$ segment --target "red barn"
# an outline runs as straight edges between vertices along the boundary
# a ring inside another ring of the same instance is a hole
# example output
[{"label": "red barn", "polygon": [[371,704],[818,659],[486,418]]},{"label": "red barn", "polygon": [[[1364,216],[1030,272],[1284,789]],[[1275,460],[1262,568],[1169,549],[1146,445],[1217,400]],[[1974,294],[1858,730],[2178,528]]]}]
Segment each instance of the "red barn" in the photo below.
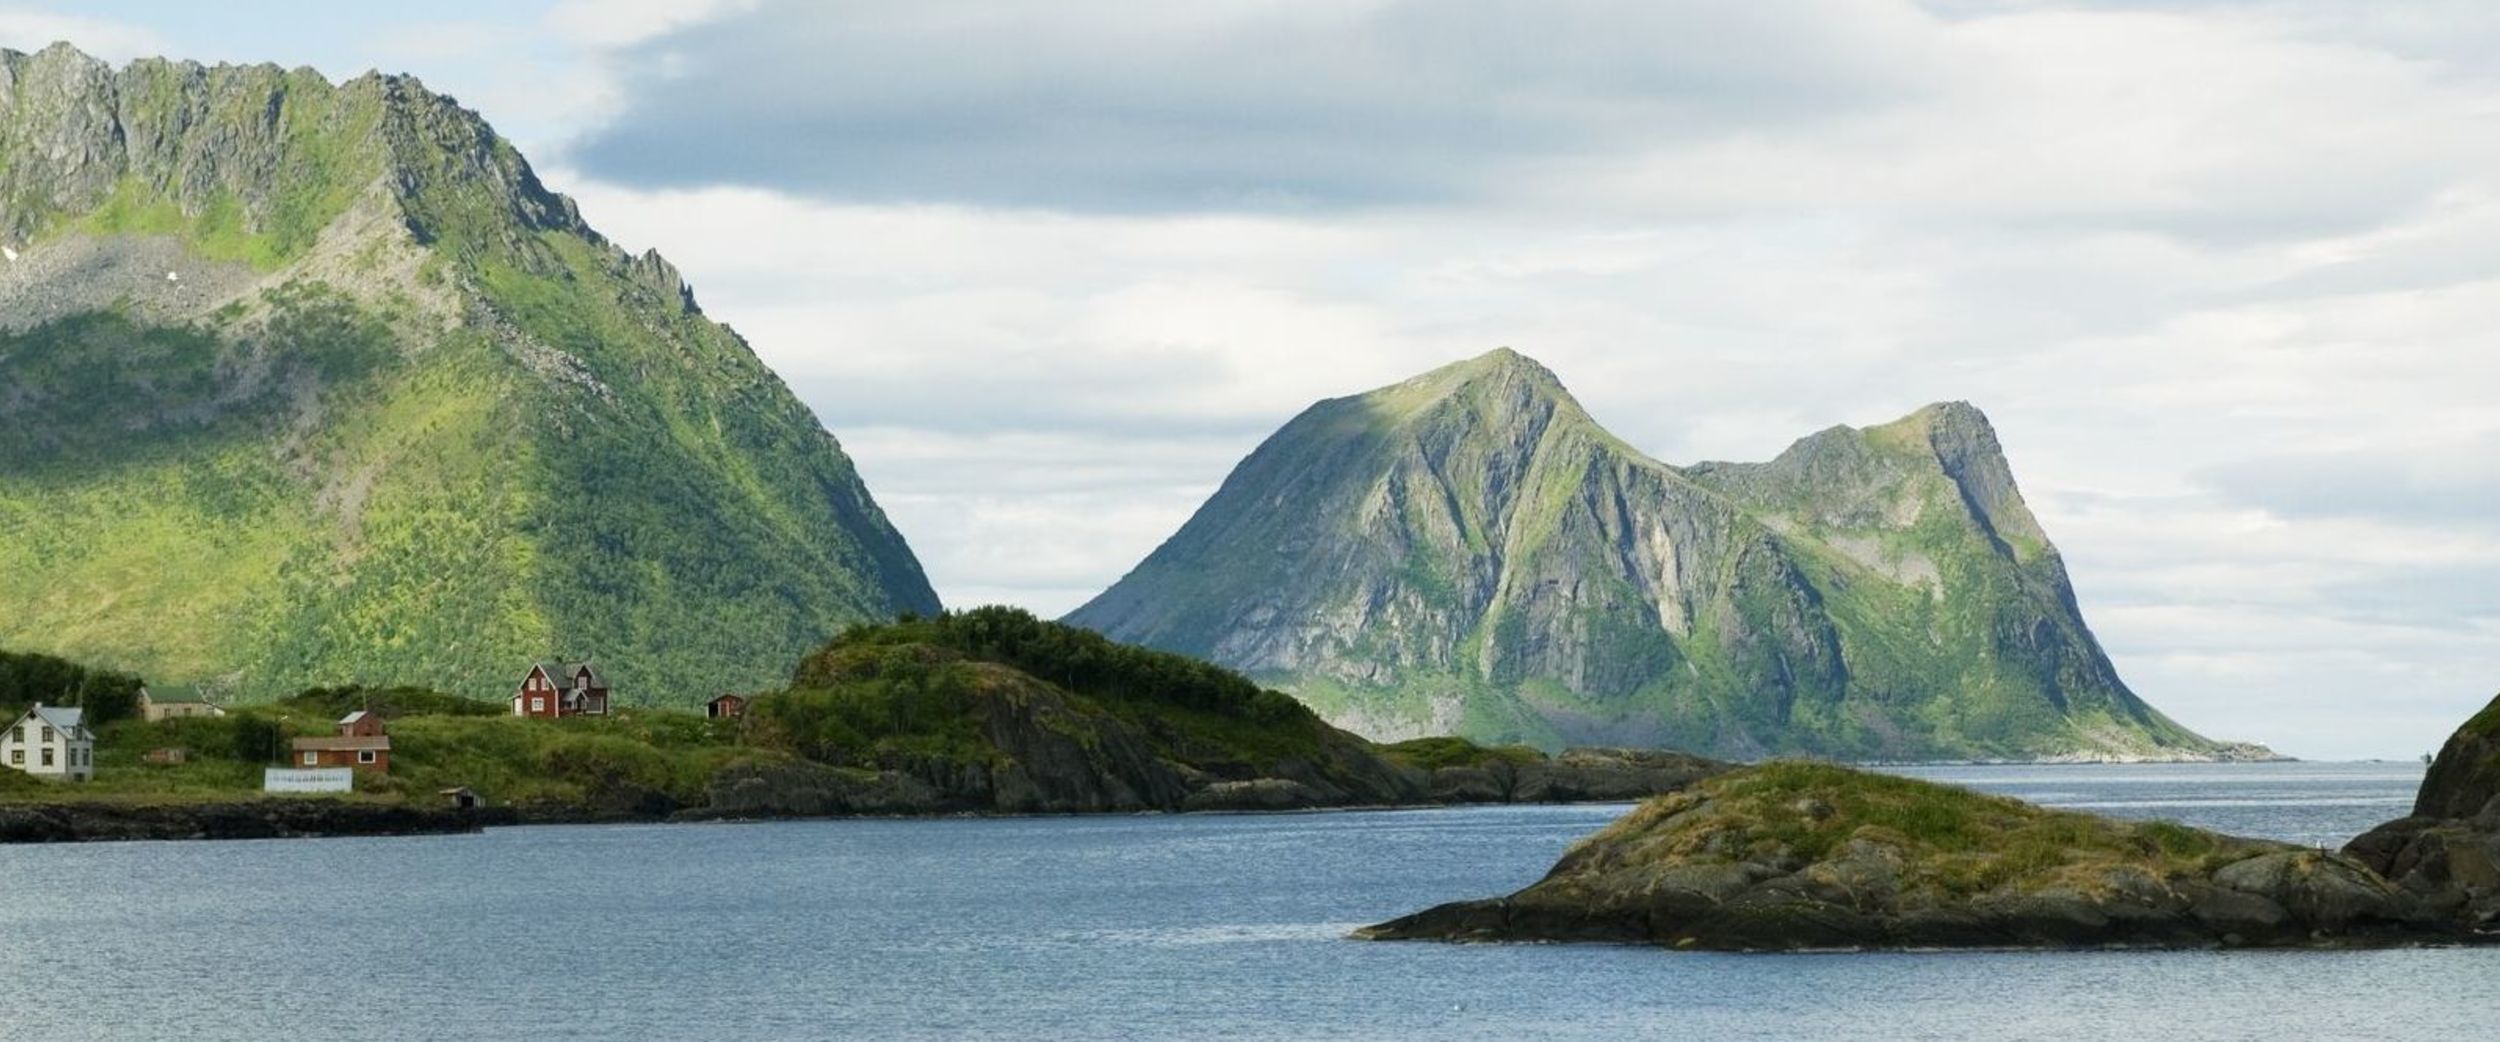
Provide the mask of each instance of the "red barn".
[{"label": "red barn", "polygon": [[748,700],[743,696],[732,693],[725,693],[707,702],[707,716],[716,719],[738,718],[742,716],[746,708]]},{"label": "red barn", "polygon": [[391,744],[380,718],[370,712],[358,710],[339,720],[337,735],[328,737],[306,737],[293,740],[294,757],[291,766],[303,768],[348,767],[388,773]]},{"label": "red barn", "polygon": [[512,699],[513,715],[549,719],[579,715],[606,716],[610,709],[610,687],[591,664],[583,663],[567,666],[560,663],[542,662],[534,664],[519,684]]}]

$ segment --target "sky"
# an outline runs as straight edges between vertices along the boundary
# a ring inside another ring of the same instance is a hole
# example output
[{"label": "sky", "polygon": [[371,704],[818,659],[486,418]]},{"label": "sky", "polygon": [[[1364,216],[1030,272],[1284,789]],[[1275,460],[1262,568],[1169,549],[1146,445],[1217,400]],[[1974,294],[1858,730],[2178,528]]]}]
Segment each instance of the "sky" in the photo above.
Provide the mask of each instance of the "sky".
[{"label": "sky", "polygon": [[1607,427],[1666,462],[1766,458],[1818,428],[1883,423],[1930,401],[1971,400],[1994,420],[2027,498],[2066,557],[2086,616],[2137,693],[2197,730],[2317,758],[2419,756],[2500,689],[2500,63],[2500,6],[2481,0],[1753,0],[1263,0],[468,2],[386,5],[0,0],[0,47],[70,40],[93,53],[411,72],[483,113],[620,245],[659,248],[839,436],[951,605],[1011,602],[1056,615],[1104,588],[1169,535],[1262,438],[1303,407],[1505,345],[1546,362]]}]

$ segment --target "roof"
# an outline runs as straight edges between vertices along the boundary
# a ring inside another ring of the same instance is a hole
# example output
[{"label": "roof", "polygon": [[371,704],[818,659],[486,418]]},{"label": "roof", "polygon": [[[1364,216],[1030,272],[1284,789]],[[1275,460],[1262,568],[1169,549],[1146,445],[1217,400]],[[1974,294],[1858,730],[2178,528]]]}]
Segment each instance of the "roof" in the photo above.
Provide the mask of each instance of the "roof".
[{"label": "roof", "polygon": [[60,707],[37,704],[31,707],[26,715],[40,720],[57,731],[75,738],[93,738],[83,726],[83,709],[76,707]]},{"label": "roof", "polygon": [[543,660],[533,663],[533,668],[544,672],[551,681],[569,682],[578,671],[587,669],[590,673],[591,686],[605,688],[609,686],[604,676],[595,665],[586,662],[569,664],[558,661]]},{"label": "roof", "polygon": [[338,723],[342,725],[347,725],[352,724],[364,718],[368,715],[368,711],[364,710],[356,710],[341,718]]},{"label": "roof", "polygon": [[714,696],[707,704],[720,702],[734,699],[742,702],[748,700],[748,696],[741,694],[732,692],[730,693],[725,693]]},{"label": "roof", "polygon": [[391,739],[387,736],[324,736],[297,738],[293,740],[293,748],[298,751],[338,751],[389,750]]}]

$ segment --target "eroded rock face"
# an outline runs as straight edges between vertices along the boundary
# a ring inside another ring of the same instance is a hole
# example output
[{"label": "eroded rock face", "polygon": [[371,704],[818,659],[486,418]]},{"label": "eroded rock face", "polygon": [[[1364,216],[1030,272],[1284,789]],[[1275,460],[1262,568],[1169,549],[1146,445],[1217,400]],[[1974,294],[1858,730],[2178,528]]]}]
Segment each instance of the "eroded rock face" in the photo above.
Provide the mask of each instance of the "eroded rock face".
[{"label": "eroded rock face", "polygon": [[1607,941],[1722,950],[1785,950],[1882,948],[2317,947],[2455,943],[2483,939],[2451,906],[2389,882],[2361,858],[2209,833],[2165,823],[2134,824],[2054,811],[1938,785],[1811,764],[1772,764],[1726,774],[1649,804],[1566,854],[1544,880],[1509,897],[1444,905],[1359,931],[1362,939],[1473,941]]},{"label": "eroded rock face", "polygon": [[[1802,440],[1771,463],[1673,466],[1646,457],[1602,428],[1541,364],[1505,349],[1368,393],[1314,404],[1246,458],[1191,520],[1128,575],[1068,618],[1116,639],[1208,658],[1297,696],[1335,723],[1384,742],[1451,733],[1496,744],[1666,746],[1740,760],[1787,753],[1866,759],[2022,758],[2211,759],[2270,754],[2207,741],[2150,709],[2125,686],[2083,622],[2059,556],[2024,503],[1989,421],[1967,403],[1937,404],[1881,428],[1835,428]],[[1966,722],[1945,734],[1937,719]]]}]

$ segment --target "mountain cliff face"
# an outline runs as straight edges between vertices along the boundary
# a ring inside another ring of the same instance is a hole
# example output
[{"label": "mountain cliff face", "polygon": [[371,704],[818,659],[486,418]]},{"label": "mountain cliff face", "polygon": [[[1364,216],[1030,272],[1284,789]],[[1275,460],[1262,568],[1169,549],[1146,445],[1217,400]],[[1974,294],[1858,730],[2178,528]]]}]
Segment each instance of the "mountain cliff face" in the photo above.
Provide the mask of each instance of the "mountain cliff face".
[{"label": "mountain cliff face", "polygon": [[342,682],[414,683],[494,697],[536,656],[595,658],[629,701],[697,701],[724,687],[763,687],[839,626],[937,607],[930,585],[835,441],[732,331],[705,318],[681,276],[657,254],[629,255],[604,240],[474,113],[404,77],[369,75],[335,85],[312,71],[139,60],[117,70],[64,46],[0,57],[0,643],[142,671],[154,682],[254,696]]},{"label": "mountain cliff face", "polygon": [[1967,404],[1935,405],[1882,428],[1825,430],[1768,463],[1671,466],[1649,459],[1599,428],[1543,366],[1505,349],[1363,395],[1318,403],[1261,445],[1182,529],[1126,577],[1069,618],[1115,638],[1211,658],[1296,694],[1339,725],[1380,739],[1453,732],[1482,740],[1667,746],[1724,756],[2199,758],[2242,752],[2194,735],[2148,707],[2126,688],[2082,621],[2058,555],[2024,504],[1987,420]]}]

